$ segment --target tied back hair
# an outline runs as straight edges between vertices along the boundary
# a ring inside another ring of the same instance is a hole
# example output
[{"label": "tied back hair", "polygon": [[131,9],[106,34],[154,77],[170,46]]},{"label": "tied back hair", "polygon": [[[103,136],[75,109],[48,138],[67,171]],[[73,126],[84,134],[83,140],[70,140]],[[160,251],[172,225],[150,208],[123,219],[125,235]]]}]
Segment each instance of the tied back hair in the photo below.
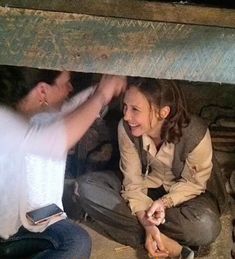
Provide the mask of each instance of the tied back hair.
[{"label": "tied back hair", "polygon": [[44,82],[50,85],[52,85],[61,72],[62,71],[58,71],[42,69],[24,67],[20,67],[4,65],[0,65],[0,104],[5,104],[12,107],[12,108],[16,108],[17,104],[21,100],[40,82]]},{"label": "tied back hair", "polygon": [[188,125],[190,121],[190,118],[187,109],[185,98],[182,92],[180,87],[178,87],[175,81],[171,80],[155,79],[150,78],[132,77],[128,77],[128,87],[133,86],[137,88],[147,99],[151,107],[153,106],[159,109],[163,108],[165,106],[170,106],[170,112],[167,117],[164,121],[161,131],[161,139],[164,141],[175,144],[179,142],[182,135],[182,129]]}]

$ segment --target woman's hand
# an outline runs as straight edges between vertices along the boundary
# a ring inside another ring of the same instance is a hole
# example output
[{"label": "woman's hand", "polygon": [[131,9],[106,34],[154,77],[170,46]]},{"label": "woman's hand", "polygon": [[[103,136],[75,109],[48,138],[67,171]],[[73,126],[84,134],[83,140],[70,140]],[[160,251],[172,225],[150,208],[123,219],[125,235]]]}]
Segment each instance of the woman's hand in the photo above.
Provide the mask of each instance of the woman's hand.
[{"label": "woman's hand", "polygon": [[150,256],[156,257],[168,257],[169,255],[168,251],[166,250],[161,238],[161,234],[159,230],[156,226],[153,225],[145,227],[146,236],[145,243],[145,247],[148,252]]},{"label": "woman's hand", "polygon": [[146,213],[147,219],[148,222],[158,226],[158,225],[163,224],[164,224],[165,220],[165,208],[163,203],[161,199],[157,199],[159,200],[154,201],[150,208],[148,209]]},{"label": "woman's hand", "polygon": [[136,213],[136,215],[139,221],[144,228],[146,233],[145,246],[146,249],[151,256],[157,256],[166,257],[168,256],[168,252],[166,250],[161,238],[161,234],[155,223],[150,222],[149,217],[148,217],[146,212],[144,211],[140,211]]}]

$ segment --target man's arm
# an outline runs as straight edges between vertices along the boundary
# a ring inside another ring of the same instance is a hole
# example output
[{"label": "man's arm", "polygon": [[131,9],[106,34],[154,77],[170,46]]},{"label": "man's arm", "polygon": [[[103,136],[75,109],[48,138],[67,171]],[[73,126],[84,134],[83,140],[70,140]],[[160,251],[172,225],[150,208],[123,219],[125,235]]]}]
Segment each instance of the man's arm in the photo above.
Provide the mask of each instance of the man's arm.
[{"label": "man's arm", "polygon": [[81,138],[89,128],[98,116],[103,107],[109,103],[112,99],[112,98],[117,96],[121,94],[125,90],[126,86],[126,78],[121,76],[116,76],[104,75],[101,80],[94,94],[85,102],[71,113],[64,118],[66,136],[67,138],[67,150],[74,146]]}]

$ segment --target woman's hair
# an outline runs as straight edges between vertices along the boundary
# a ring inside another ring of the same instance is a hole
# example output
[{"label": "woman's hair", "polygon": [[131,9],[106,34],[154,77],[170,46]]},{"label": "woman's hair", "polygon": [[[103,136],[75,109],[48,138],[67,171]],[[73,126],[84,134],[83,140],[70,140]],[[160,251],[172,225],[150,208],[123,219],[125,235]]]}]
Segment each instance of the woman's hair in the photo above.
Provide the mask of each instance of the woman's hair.
[{"label": "woman's hair", "polygon": [[26,96],[39,82],[45,82],[49,84],[53,84],[55,80],[59,75],[61,71],[48,70],[44,69],[40,69],[24,67],[20,67],[4,65],[0,65],[0,103],[8,105],[14,108],[20,100]]},{"label": "woman's hair", "polygon": [[145,96],[149,103],[151,108],[152,105],[160,109],[166,106],[170,106],[170,113],[164,121],[161,132],[161,139],[170,143],[178,143],[182,135],[182,128],[187,126],[190,120],[185,99],[181,90],[177,85],[175,81],[171,80],[160,80],[148,78],[134,77],[128,77],[128,86],[134,86]]}]

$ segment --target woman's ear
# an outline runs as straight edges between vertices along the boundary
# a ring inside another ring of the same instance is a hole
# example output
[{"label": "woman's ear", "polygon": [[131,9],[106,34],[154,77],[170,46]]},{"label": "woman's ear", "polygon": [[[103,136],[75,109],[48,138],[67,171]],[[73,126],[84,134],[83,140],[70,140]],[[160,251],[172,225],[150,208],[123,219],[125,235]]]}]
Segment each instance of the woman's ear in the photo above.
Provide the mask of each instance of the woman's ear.
[{"label": "woman's ear", "polygon": [[170,112],[170,107],[169,106],[165,106],[159,110],[159,115],[161,119],[166,119]]}]

